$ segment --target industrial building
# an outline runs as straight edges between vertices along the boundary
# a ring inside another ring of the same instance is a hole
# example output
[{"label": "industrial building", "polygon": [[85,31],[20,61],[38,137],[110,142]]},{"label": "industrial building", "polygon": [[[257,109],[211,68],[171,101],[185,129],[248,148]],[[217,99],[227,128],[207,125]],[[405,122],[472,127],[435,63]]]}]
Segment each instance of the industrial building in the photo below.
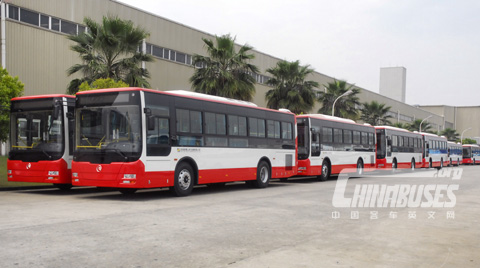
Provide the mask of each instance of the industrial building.
[{"label": "industrial building", "polygon": [[[66,70],[74,64],[80,63],[80,57],[69,48],[73,43],[66,38],[69,34],[77,34],[86,30],[82,20],[87,16],[99,22],[106,15],[113,15],[126,20],[131,20],[134,24],[147,30],[151,34],[145,41],[144,50],[155,58],[154,62],[145,64],[151,75],[150,84],[153,89],[164,90],[192,90],[189,80],[195,69],[191,63],[193,54],[206,54],[202,38],[214,39],[214,35],[195,29],[195,25],[188,26],[113,0],[44,0],[40,1],[22,0],[8,0],[1,3],[1,28],[2,44],[1,62],[3,67],[7,69],[12,76],[17,76],[25,85],[25,95],[65,93],[68,83],[76,77],[67,75]],[[362,88],[359,95],[361,102],[377,101],[391,107],[393,122],[411,123],[416,119],[422,119],[431,116],[428,120],[433,129],[440,130],[447,128],[455,128],[459,133],[470,127],[469,131],[465,133],[465,137],[480,137],[480,124],[475,116],[480,114],[480,107],[418,106],[405,104],[405,68],[401,67],[399,75],[381,74],[384,80],[381,84],[393,88],[394,95],[384,95]],[[266,83],[268,76],[265,70],[276,65],[283,55],[269,55],[267,51],[254,51],[255,59],[251,62],[259,68],[260,74],[256,76],[256,94],[253,101],[260,106],[266,106],[265,94],[270,88]],[[308,79],[316,81],[321,85],[334,81],[334,74],[328,75],[316,72]],[[395,84],[395,76],[400,76],[398,80],[399,85]],[[317,105],[312,112],[316,112],[321,107]],[[251,44],[255,47],[255,40],[251,40]],[[386,92],[390,91],[387,87]]]}]

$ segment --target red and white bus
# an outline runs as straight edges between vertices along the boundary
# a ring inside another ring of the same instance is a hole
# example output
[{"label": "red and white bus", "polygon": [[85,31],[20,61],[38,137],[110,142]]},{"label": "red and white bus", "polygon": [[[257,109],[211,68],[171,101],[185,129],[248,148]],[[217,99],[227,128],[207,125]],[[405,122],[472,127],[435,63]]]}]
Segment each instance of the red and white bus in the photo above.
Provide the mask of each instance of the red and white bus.
[{"label": "red and white bus", "polygon": [[77,93],[76,104],[76,138],[74,156],[72,167],[73,185],[84,186],[113,187],[118,188],[124,193],[130,193],[140,188],[169,187],[176,196],[189,196],[195,184],[209,184],[242,181],[260,188],[267,187],[271,178],[286,178],[297,174],[296,149],[295,116],[289,112],[260,108],[253,104],[219,97],[185,91],[172,91],[166,92],[137,88],[124,88],[87,91]]},{"label": "red and white bus", "polygon": [[479,146],[475,144],[464,144],[463,147],[463,164],[472,164],[474,165],[480,163],[480,146]]},{"label": "red and white bus", "polygon": [[422,133],[424,146],[423,155],[423,167],[427,168],[431,168],[435,167],[439,169],[443,168],[443,166],[448,165],[448,156],[447,139],[444,137],[429,133]]},{"label": "red and white bus", "polygon": [[14,98],[11,101],[10,130],[10,150],[7,162],[8,181],[23,182],[52,183],[62,190],[71,189],[71,166],[73,147],[73,126],[75,97],[67,95],[41,95],[39,96],[29,96]]},{"label": "red and white bus", "polygon": [[376,163],[376,167],[379,169],[389,168],[393,170],[400,168],[409,168],[413,170],[417,167],[422,167],[422,152],[423,148],[422,135],[418,133],[408,131],[404,129],[387,126],[375,126],[377,138]]},{"label": "red and white bus", "polygon": [[463,163],[463,149],[461,144],[448,141],[447,145],[448,149],[449,165],[453,166],[457,166]]},{"label": "red and white bus", "polygon": [[352,120],[319,114],[297,115],[298,144],[298,175],[305,176],[316,176],[321,180],[327,180],[331,174],[338,174],[343,170],[349,168],[356,169],[358,174],[362,174],[365,169],[371,169],[375,167],[375,128],[369,125],[357,124]]}]

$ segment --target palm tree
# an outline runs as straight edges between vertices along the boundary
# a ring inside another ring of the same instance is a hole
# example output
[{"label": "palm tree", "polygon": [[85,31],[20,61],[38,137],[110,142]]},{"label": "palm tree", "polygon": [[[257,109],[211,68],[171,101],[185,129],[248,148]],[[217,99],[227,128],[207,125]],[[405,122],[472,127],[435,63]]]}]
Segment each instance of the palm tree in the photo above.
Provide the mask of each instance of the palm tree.
[{"label": "palm tree", "polygon": [[391,110],[391,106],[386,107],[386,104],[381,104],[376,101],[372,101],[369,103],[363,103],[363,108],[361,109],[362,115],[361,113],[360,119],[366,123],[367,123],[374,126],[382,125],[386,125],[390,124],[390,123],[389,119],[393,117],[387,113]]},{"label": "palm tree", "polygon": [[[419,131],[420,125],[423,120],[421,119],[416,119],[415,121],[410,124],[408,124],[408,130],[413,131]],[[422,124],[422,132],[432,132],[432,127],[428,121],[424,121]]]},{"label": "palm tree", "polygon": [[291,62],[283,60],[278,62],[274,68],[270,68],[265,71],[273,75],[267,82],[270,85],[274,87],[266,93],[265,97],[267,101],[267,107],[274,109],[286,108],[296,114],[306,113],[312,109],[315,103],[315,95],[313,88],[318,87],[318,83],[314,81],[305,81],[307,75],[311,74],[314,70],[309,68],[309,65],[301,66],[299,61]]},{"label": "palm tree", "polygon": [[408,129],[409,125],[408,127],[408,124],[403,123],[399,122],[392,124],[392,126],[397,128]]},{"label": "palm tree", "polygon": [[247,45],[241,46],[237,53],[235,46],[235,39],[228,35],[225,35],[215,38],[215,43],[211,40],[202,38],[206,46],[208,56],[196,55],[193,56],[193,63],[195,67],[195,71],[190,80],[193,89],[197,92],[242,100],[251,101],[255,92],[255,79],[252,77],[258,73],[258,68],[248,62],[254,58],[254,54],[250,53],[253,48]]},{"label": "palm tree", "polygon": [[322,106],[318,111],[320,113],[330,115],[334,101],[340,96],[350,90],[352,91],[352,93],[337,100],[335,107],[335,115],[346,118],[354,119],[358,119],[358,113],[356,107],[360,105],[359,99],[357,95],[360,91],[352,85],[348,85],[346,81],[340,80],[334,80],[334,82],[329,83],[325,88],[326,92],[319,92],[318,97],[318,101],[321,102]]},{"label": "palm tree", "polygon": [[441,133],[441,135],[445,136],[449,141],[457,141],[459,139],[459,135],[456,131],[456,130],[449,128],[445,128]]},{"label": "palm tree", "polygon": [[149,72],[145,69],[140,67],[141,61],[148,62],[154,61],[151,55],[143,54],[138,48],[149,34],[142,28],[134,26],[132,21],[128,21],[122,20],[117,17],[103,17],[101,25],[89,18],[85,18],[84,22],[89,30],[80,34],[66,37],[76,43],[71,46],[72,51],[78,52],[83,63],[74,65],[67,70],[69,76],[78,72],[82,73],[82,77],[71,81],[68,87],[68,93],[73,94],[78,91],[78,87],[85,81],[89,83],[101,78],[111,78],[117,81],[121,81],[126,82],[129,86],[146,87],[150,86],[146,79],[150,77]]}]

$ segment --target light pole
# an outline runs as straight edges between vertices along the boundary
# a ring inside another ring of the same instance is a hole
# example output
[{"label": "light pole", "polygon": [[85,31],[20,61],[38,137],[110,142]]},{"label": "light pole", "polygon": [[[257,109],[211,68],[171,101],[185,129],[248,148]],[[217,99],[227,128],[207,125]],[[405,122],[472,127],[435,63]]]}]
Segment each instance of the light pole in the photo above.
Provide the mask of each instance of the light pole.
[{"label": "light pole", "polygon": [[419,126],[419,132],[421,133],[422,132],[422,128],[421,127],[424,121],[432,117],[432,115],[429,116],[422,120]]},{"label": "light pole", "polygon": [[339,99],[345,96],[352,94],[354,92],[350,89],[344,93],[334,100],[334,102],[332,106],[332,116],[334,116],[334,111],[335,105],[338,99]]},{"label": "light pole", "polygon": [[463,144],[463,134],[467,131],[473,128],[470,127],[462,131],[461,136],[461,144]]}]

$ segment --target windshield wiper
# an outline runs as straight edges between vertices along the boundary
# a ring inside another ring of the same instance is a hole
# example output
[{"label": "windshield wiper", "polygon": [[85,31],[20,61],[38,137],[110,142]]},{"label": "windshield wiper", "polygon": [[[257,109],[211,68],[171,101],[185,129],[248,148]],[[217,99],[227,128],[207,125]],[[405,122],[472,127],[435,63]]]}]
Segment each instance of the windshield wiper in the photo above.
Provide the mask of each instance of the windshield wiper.
[{"label": "windshield wiper", "polygon": [[105,152],[112,151],[124,158],[125,161],[129,160],[128,159],[128,157],[119,149],[106,149]]}]

